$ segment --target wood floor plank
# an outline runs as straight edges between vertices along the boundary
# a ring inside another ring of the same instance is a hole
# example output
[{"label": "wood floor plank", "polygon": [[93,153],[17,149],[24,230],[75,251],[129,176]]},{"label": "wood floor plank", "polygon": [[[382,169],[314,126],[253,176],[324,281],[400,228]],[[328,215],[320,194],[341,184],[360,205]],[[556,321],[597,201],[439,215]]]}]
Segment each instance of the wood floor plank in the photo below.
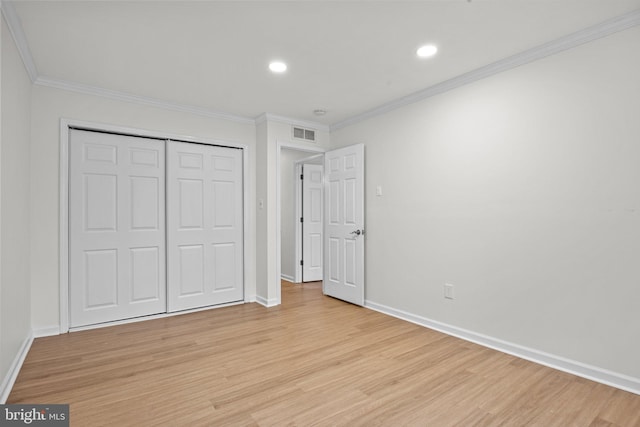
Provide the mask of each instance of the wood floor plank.
[{"label": "wood floor plank", "polygon": [[610,426],[640,426],[640,396],[595,383],[322,295],[320,283],[293,285],[283,281],[282,292],[283,305],[267,309],[254,303],[129,324],[35,339],[7,403],[70,403],[72,426],[376,426]]}]

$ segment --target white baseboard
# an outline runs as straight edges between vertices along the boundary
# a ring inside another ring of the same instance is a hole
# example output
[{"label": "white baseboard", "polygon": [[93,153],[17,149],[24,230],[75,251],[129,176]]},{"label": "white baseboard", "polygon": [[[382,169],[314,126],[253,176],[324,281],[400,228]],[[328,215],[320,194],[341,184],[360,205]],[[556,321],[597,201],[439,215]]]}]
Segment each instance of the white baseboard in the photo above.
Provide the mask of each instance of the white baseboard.
[{"label": "white baseboard", "polygon": [[32,344],[34,338],[32,333],[23,342],[23,343],[15,357],[0,387],[0,403],[5,405],[10,393]]},{"label": "white baseboard", "polygon": [[182,315],[211,310],[244,304],[245,300],[233,302],[184,310],[157,314],[120,320],[116,321],[89,325],[69,328],[69,332],[73,332],[97,329],[114,326],[140,322]]},{"label": "white baseboard", "polygon": [[636,378],[579,362],[562,357],[512,343],[457,327],[416,315],[367,300],[364,307],[404,320],[471,342],[549,367],[640,395],[640,378]]},{"label": "white baseboard", "polygon": [[36,338],[60,335],[60,329],[59,325],[54,325],[56,326],[51,326],[42,328],[34,329],[33,332],[33,337]]},{"label": "white baseboard", "polygon": [[294,277],[285,274],[281,274],[281,279],[294,283],[295,283],[295,281]]},{"label": "white baseboard", "polygon": [[273,307],[279,305],[277,299],[267,299],[260,296],[256,296],[256,302],[268,308]]}]

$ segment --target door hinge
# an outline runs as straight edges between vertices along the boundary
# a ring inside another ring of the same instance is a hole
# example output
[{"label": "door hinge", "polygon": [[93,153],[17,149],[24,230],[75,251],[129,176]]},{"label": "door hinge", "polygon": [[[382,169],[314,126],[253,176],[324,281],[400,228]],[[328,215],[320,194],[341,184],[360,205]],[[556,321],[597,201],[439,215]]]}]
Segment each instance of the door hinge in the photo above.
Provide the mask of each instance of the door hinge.
[{"label": "door hinge", "polygon": [[302,173],[300,176],[301,181],[302,180],[304,179],[304,175]]},{"label": "door hinge", "polygon": [[300,260],[300,265],[303,266],[303,260]]},{"label": "door hinge", "polygon": [[303,217],[301,217],[300,220],[301,223],[303,223]]}]

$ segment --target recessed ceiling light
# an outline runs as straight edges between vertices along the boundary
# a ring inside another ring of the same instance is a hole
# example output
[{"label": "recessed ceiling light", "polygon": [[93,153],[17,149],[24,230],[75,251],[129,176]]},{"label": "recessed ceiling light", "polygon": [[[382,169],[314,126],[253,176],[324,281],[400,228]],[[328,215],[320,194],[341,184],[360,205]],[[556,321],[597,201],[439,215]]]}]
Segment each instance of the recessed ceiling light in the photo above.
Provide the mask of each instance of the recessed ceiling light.
[{"label": "recessed ceiling light", "polygon": [[284,62],[278,61],[274,61],[269,64],[269,68],[272,72],[277,73],[281,73],[287,70],[287,66]]},{"label": "recessed ceiling light", "polygon": [[415,53],[419,56],[417,57],[425,58],[430,57],[436,54],[438,50],[438,48],[434,45],[424,45],[419,48]]},{"label": "recessed ceiling light", "polygon": [[322,116],[326,114],[326,110],[320,109],[316,109],[312,111],[314,112],[313,113],[318,116]]}]

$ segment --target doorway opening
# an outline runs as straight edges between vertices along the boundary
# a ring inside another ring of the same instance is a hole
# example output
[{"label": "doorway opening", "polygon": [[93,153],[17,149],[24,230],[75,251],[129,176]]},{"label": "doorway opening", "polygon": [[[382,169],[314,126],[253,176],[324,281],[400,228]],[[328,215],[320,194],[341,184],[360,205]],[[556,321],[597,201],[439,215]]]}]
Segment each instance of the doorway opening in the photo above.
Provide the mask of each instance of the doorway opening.
[{"label": "doorway opening", "polygon": [[364,305],[364,288],[365,284],[364,269],[364,162],[364,144],[358,144],[328,151],[319,148],[286,142],[277,141],[276,158],[276,183],[275,187],[276,215],[275,252],[276,260],[274,277],[276,290],[275,305],[280,304],[282,300],[282,268],[281,216],[282,212],[281,199],[281,157],[283,150],[290,149],[314,153],[323,153],[325,166],[324,177],[324,242],[323,265],[325,272],[323,276],[323,292],[327,295],[358,305]]},{"label": "doorway opening", "polygon": [[322,267],[323,197],[322,189],[323,185],[322,173],[323,165],[323,155],[288,147],[283,147],[280,151],[280,186],[280,255],[281,279],[293,283],[316,281],[322,280]]},{"label": "doorway opening", "polygon": [[[282,275],[282,260],[291,258],[285,258],[290,252],[286,249],[283,257],[282,242],[282,217],[283,213],[282,198],[282,179],[283,181],[282,164],[288,160],[282,157],[291,154],[294,158],[292,162],[316,155],[322,155],[326,151],[321,147],[290,141],[277,141],[276,146],[276,184],[275,188],[276,196],[276,219],[275,223],[276,227],[276,273],[274,279],[277,279],[276,284],[276,304],[280,304],[282,300],[282,291],[281,281],[285,280],[296,283],[295,270],[295,240],[293,249],[294,255],[292,258],[293,263],[292,268],[293,273]],[[293,179],[294,172],[292,170],[290,177]],[[289,209],[289,213],[285,212],[285,215],[291,214]]]}]

